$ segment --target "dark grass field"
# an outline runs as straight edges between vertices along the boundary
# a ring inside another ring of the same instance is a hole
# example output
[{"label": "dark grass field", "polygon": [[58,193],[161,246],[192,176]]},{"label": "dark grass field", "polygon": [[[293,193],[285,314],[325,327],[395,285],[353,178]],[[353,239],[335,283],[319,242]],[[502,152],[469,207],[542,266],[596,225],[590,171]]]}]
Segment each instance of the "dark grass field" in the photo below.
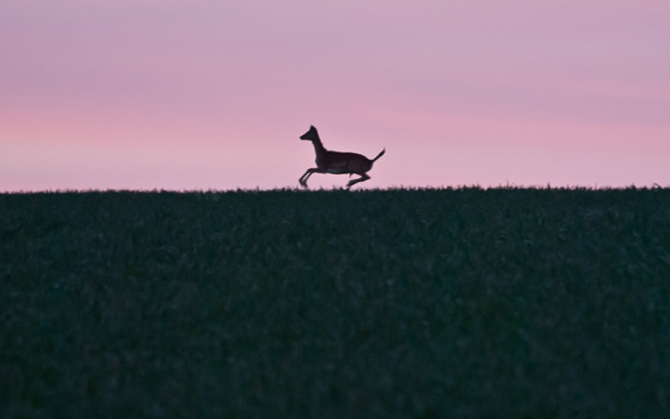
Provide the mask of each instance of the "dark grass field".
[{"label": "dark grass field", "polygon": [[255,417],[259,418],[434,417],[670,417],[670,189],[587,190],[583,189],[461,189],[437,190],[186,193],[90,192],[86,193],[0,194],[0,417]]}]

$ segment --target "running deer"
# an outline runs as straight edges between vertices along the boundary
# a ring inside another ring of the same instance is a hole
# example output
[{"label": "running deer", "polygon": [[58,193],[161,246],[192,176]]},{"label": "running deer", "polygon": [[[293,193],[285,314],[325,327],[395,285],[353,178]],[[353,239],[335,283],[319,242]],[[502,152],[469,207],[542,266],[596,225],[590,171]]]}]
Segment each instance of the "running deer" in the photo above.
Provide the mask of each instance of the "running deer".
[{"label": "running deer", "polygon": [[360,154],[352,153],[330,151],[326,150],[321,141],[318,132],[314,126],[310,126],[310,130],[299,138],[302,140],[308,140],[312,142],[314,146],[316,155],[316,163],[317,167],[308,169],[300,178],[299,182],[302,187],[307,188],[307,180],[313,173],[350,174],[350,178],[354,173],[362,177],[351,180],[347,183],[347,189],[357,183],[371,179],[366,173],[372,168],[373,163],[385,153],[385,149],[380,152],[375,158],[371,160]]}]

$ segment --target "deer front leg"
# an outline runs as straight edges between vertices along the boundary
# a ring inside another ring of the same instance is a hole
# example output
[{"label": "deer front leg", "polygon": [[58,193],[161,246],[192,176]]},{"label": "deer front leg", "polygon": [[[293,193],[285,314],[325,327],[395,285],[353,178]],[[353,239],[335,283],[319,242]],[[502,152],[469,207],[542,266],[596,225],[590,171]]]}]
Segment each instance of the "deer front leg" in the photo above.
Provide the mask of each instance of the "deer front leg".
[{"label": "deer front leg", "polygon": [[325,171],[321,169],[317,168],[310,168],[303,174],[299,180],[300,185],[305,188],[307,188],[307,181],[310,176],[314,173],[325,173]]},{"label": "deer front leg", "polygon": [[299,183],[302,187],[307,188],[307,182],[306,184],[307,179],[311,174],[312,173],[312,169],[308,169],[299,179]]}]

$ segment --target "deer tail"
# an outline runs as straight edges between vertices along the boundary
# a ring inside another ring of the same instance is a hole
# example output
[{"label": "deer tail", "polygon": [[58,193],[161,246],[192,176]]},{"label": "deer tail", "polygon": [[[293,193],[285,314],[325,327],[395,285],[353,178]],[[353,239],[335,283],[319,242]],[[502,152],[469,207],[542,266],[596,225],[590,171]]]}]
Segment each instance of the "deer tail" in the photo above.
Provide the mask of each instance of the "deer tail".
[{"label": "deer tail", "polygon": [[373,163],[377,160],[384,155],[385,151],[385,149],[383,149],[375,158],[370,161]]}]

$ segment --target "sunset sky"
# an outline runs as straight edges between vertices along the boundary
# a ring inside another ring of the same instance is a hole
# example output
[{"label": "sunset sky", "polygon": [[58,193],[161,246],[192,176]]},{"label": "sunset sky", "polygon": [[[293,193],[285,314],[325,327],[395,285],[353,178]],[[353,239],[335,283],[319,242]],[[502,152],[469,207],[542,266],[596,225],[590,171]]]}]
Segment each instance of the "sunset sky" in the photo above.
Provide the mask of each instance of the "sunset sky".
[{"label": "sunset sky", "polygon": [[[354,152],[373,157],[384,147],[387,151],[370,172],[372,179],[355,187],[368,188],[478,185],[555,186],[670,186],[670,0],[566,0],[348,1],[248,0],[244,1],[110,0],[8,1],[0,5],[0,191],[86,189],[196,190],[298,187],[298,179],[314,162],[314,147],[298,138],[313,124],[318,128],[326,149]],[[309,181],[311,188],[345,186],[348,177],[316,174]]]}]

